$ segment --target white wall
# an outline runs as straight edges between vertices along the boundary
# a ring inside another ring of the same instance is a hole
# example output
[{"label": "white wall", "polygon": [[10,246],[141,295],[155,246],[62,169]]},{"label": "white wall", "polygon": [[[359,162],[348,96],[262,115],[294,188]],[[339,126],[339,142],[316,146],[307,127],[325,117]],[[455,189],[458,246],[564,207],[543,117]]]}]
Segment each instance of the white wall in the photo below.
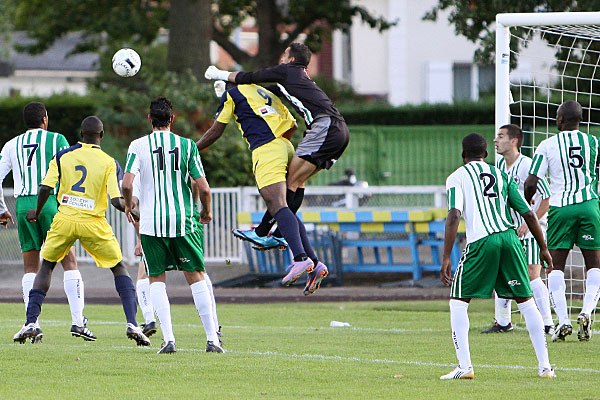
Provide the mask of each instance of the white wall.
[{"label": "white wall", "polygon": [[17,91],[23,96],[39,96],[46,97],[56,93],[69,92],[81,95],[87,94],[87,79],[95,76],[96,72],[58,71],[15,71],[14,75],[0,80],[0,96],[7,96],[13,91]]},{"label": "white wall", "polygon": [[[358,93],[380,95],[386,96],[389,102],[394,105],[430,102],[451,102],[453,98],[453,64],[471,64],[477,45],[458,35],[448,21],[448,12],[440,12],[436,22],[423,21],[422,17],[437,4],[438,0],[354,0],[353,4],[363,6],[375,16],[385,16],[389,21],[398,20],[398,25],[382,33],[372,29],[357,18],[350,29],[352,52],[352,72],[350,82]],[[520,79],[531,81],[533,74],[539,80],[544,80],[553,52],[540,40],[534,40],[525,53],[537,53],[543,56],[523,61],[517,70],[512,74]],[[333,38],[334,78],[343,81],[343,53],[340,48],[344,43],[341,32],[335,32]],[[477,69],[473,67],[471,98],[476,100],[478,96]]]},{"label": "white wall", "polygon": [[[389,92],[388,59],[389,51],[388,44],[389,36],[388,32],[379,33],[378,31],[370,28],[367,24],[362,22],[359,17],[354,17],[350,33],[352,48],[352,85],[358,93],[385,95]],[[388,10],[388,0],[360,0],[353,2],[357,5],[363,6],[371,13],[375,15],[386,14]],[[342,57],[338,53],[333,56]]]}]

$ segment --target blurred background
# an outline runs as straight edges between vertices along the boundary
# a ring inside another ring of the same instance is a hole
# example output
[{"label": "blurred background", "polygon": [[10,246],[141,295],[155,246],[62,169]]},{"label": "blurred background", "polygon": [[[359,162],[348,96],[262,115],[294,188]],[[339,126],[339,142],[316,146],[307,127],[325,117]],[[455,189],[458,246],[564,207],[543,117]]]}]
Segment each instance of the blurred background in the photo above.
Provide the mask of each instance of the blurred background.
[{"label": "blurred background", "polygon": [[[211,84],[202,77],[210,64],[229,70],[252,70],[277,64],[284,49],[294,41],[304,42],[314,51],[308,73],[334,102],[349,125],[351,136],[349,147],[334,167],[311,178],[302,213],[317,247],[332,267],[331,284],[378,284],[410,280],[409,284],[437,274],[442,242],[446,177],[462,164],[460,139],[468,133],[479,132],[488,138],[489,153],[494,155],[494,22],[497,12],[591,11],[598,8],[594,1],[568,1],[394,0],[111,0],[62,0],[49,3],[41,0],[0,0],[0,146],[25,130],[21,108],[30,101],[44,101],[49,112],[49,129],[64,134],[72,145],[78,140],[79,124],[86,115],[98,115],[104,123],[106,135],[101,147],[123,165],[129,143],[152,129],[146,118],[150,100],[162,94],[172,100],[177,117],[172,131],[196,140],[211,126],[218,103]],[[201,156],[214,197],[215,221],[206,227],[206,257],[218,277],[212,281],[222,285],[270,285],[282,272],[289,260],[287,252],[257,253],[231,237],[230,229],[254,225],[264,206],[253,183],[249,151],[232,123],[224,136]],[[542,55],[511,62],[511,80],[552,84],[550,76],[538,72],[553,67],[555,50],[541,37],[531,37],[519,54],[530,52]],[[132,78],[120,78],[111,69],[111,55],[121,47],[134,48],[142,57],[141,71]],[[136,266],[134,232],[118,212],[110,209],[108,217],[122,245],[126,263]],[[0,231],[0,265],[22,265],[15,225]],[[3,183],[10,211],[15,211],[10,174]],[[305,127],[297,115],[300,128],[293,141],[297,144]],[[79,249],[80,263],[92,260]],[[20,269],[14,269],[16,277],[20,279]]]}]

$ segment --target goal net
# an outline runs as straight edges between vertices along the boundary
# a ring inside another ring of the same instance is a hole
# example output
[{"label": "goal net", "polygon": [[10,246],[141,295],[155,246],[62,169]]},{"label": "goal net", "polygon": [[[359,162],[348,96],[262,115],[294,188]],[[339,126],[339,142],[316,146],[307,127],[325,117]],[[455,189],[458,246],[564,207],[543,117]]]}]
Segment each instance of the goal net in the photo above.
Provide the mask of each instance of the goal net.
[{"label": "goal net", "polygon": [[[600,136],[600,12],[583,13],[498,14],[496,20],[496,132],[503,124],[512,123],[521,127],[525,136],[522,152],[532,158],[536,147],[541,141],[558,132],[556,125],[556,111],[561,103],[568,100],[576,100],[583,106],[584,118],[579,130]],[[569,256],[565,270],[566,292],[571,319],[579,313],[585,290],[585,268],[581,252],[576,247]]]}]

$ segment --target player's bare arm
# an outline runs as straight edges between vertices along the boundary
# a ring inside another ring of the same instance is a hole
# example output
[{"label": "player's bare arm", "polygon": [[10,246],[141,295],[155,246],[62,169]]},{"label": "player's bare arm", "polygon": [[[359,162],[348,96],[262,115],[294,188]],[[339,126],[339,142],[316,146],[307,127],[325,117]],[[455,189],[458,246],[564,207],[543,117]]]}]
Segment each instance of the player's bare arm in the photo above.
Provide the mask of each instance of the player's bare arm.
[{"label": "player's bare arm", "polygon": [[196,143],[199,151],[201,151],[213,144],[217,140],[221,137],[226,127],[226,124],[216,121],[213,124]]},{"label": "player's bare arm", "polygon": [[523,214],[522,215],[529,229],[534,237],[540,248],[540,259],[542,262],[546,262],[547,268],[548,273],[552,271],[553,266],[552,259],[548,250],[546,242],[544,238],[543,232],[536,215],[532,210]]},{"label": "player's bare arm", "polygon": [[0,225],[3,225],[5,228],[6,230],[8,227],[8,221],[10,220],[11,223],[14,224],[14,220],[12,215],[8,210],[0,214]]},{"label": "player's bare arm", "polygon": [[530,174],[526,180],[524,184],[524,192],[525,198],[528,204],[531,204],[531,201],[536,192],[539,178],[536,175]]},{"label": "player's bare arm", "polygon": [[451,275],[451,264],[450,257],[453,245],[454,245],[461,216],[461,212],[454,208],[448,211],[445,227],[445,233],[443,257],[441,267],[440,276],[441,280],[445,285],[449,286],[452,280]]},{"label": "player's bare arm", "polygon": [[[539,207],[535,213],[537,217],[538,220],[542,219],[548,211],[549,209],[549,204],[550,200],[551,199],[547,198],[541,200]],[[529,227],[528,229],[526,222],[518,228],[517,232],[519,237],[521,238],[525,236],[529,231]]]},{"label": "player's bare arm", "polygon": [[125,172],[121,186],[122,191],[125,204],[124,208],[124,212],[126,215],[130,223],[135,223],[131,213],[134,207],[133,202],[133,183],[135,175],[129,172]]},{"label": "player's bare arm", "polygon": [[26,217],[27,221],[31,222],[35,222],[39,216],[46,202],[50,195],[52,188],[48,186],[44,185],[40,185],[39,188],[37,200],[37,209],[32,209],[27,212]]},{"label": "player's bare arm", "polygon": [[196,184],[198,194],[202,207],[200,214],[200,219],[201,223],[205,224],[209,223],[212,219],[211,206],[211,196],[210,187],[205,177],[201,177],[194,180]]}]

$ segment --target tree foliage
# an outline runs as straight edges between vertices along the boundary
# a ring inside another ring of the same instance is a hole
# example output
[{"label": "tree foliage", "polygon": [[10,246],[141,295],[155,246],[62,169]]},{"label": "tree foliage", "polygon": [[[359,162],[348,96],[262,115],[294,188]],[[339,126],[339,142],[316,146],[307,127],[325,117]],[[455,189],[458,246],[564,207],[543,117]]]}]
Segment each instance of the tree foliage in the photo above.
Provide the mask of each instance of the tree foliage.
[{"label": "tree foliage", "polygon": [[[172,128],[174,133],[197,141],[213,122],[213,117],[219,103],[211,86],[199,82],[191,72],[176,73],[167,71],[163,61],[167,51],[167,45],[162,45],[140,48],[140,53],[146,64],[135,77],[125,79],[117,77],[111,70],[110,58],[102,57],[102,73],[90,88],[90,97],[94,99],[97,114],[103,122],[105,129],[109,154],[123,163],[129,143],[133,140],[151,132],[151,125],[147,118],[150,101],[159,96],[165,96],[171,100],[176,118]],[[253,185],[250,153],[236,127],[231,124],[222,138],[201,154],[209,183],[213,186]]]},{"label": "tree foliage", "polygon": [[[474,57],[475,61],[484,64],[492,64],[494,60],[495,46],[495,22],[496,14],[501,13],[561,12],[571,12],[596,11],[600,9],[600,0],[496,0],[492,1],[484,0],[439,0],[437,5],[427,12],[423,19],[436,21],[441,11],[449,11],[448,20],[454,27],[456,33],[479,45]],[[511,40],[511,49],[519,52],[519,43]],[[523,38],[527,33],[524,29],[512,33]],[[551,42],[558,40],[556,36],[548,35],[545,39]]]},{"label": "tree foliage", "polygon": [[[0,0],[12,2],[16,8],[15,18],[16,28],[27,31],[34,42],[24,47],[28,52],[38,53],[48,48],[58,38],[68,32],[77,31],[84,32],[84,38],[75,51],[97,51],[107,45],[115,46],[149,44],[155,40],[160,28],[168,28],[179,33],[173,51],[185,56],[187,52],[197,51],[199,42],[212,34],[212,38],[239,63],[256,67],[269,65],[277,62],[279,56],[288,45],[302,34],[306,35],[306,42],[314,52],[319,51],[323,38],[328,36],[331,29],[346,29],[351,25],[353,16],[358,16],[373,28],[383,30],[393,25],[380,16],[373,16],[363,7],[352,5],[350,0],[150,0],[63,0],[50,4],[44,0]],[[259,52],[254,56],[240,48],[230,36],[248,17],[255,19],[259,35]],[[195,24],[213,26],[212,32],[200,29],[186,29]],[[169,70],[181,72],[181,62],[169,64]],[[183,61],[185,66],[193,69],[194,61]],[[191,32],[198,36],[192,38],[185,32]],[[208,58],[208,48],[203,48],[204,53]],[[178,12],[176,16],[168,14],[174,10]]]}]

